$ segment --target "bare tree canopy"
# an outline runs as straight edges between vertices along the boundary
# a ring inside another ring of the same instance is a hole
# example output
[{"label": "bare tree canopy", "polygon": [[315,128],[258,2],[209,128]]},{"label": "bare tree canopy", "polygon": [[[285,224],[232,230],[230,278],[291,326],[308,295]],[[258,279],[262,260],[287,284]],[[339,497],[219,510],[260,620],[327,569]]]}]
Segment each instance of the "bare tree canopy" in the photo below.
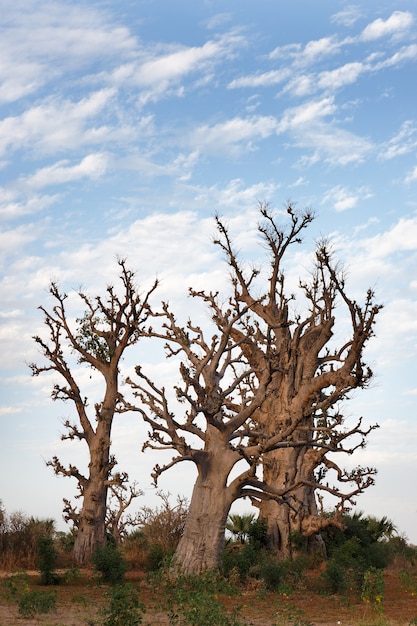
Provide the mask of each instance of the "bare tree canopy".
[{"label": "bare tree canopy", "polygon": [[[88,473],[84,473],[74,465],[64,466],[56,456],[48,463],[56,474],[75,478],[82,501],[81,511],[77,512],[67,500],[64,510],[68,518],[76,522],[77,532],[74,549],[75,559],[82,564],[88,560],[96,546],[104,542],[107,496],[110,484],[120,484],[120,474],[112,474],[116,461],[110,450],[110,439],[114,415],[124,410],[123,399],[119,389],[120,361],[126,350],[137,343],[147,331],[146,325],[151,313],[149,300],[157,285],[157,280],[143,297],[138,291],[133,272],[128,269],[124,260],[119,260],[121,288],[121,296],[113,286],[108,286],[104,297],[98,296],[91,298],[80,290],[78,294],[85,309],[84,315],[73,324],[66,310],[67,294],[61,292],[57,284],[53,282],[50,287],[50,293],[55,303],[51,311],[41,306],[49,338],[33,337],[46,360],[44,365],[30,364],[33,376],[48,372],[58,373],[58,382],[54,383],[51,396],[53,400],[69,401],[74,404],[77,417],[75,421],[65,420],[66,433],[62,435],[62,439],[85,441],[88,448],[89,458]],[[93,368],[102,376],[104,383],[103,396],[92,403],[84,396],[76,378],[77,364]]]},{"label": "bare tree canopy", "polygon": [[[224,531],[231,504],[238,498],[248,497],[259,506],[270,526],[277,525],[276,509],[292,516],[288,531],[296,525],[305,535],[316,532],[324,522],[312,504],[318,491],[337,498],[339,513],[357,495],[372,484],[375,470],[365,467],[346,472],[334,461],[335,453],[351,453],[363,446],[372,427],[364,428],[361,420],[348,427],[337,406],[353,388],[366,387],[373,373],[362,362],[362,352],[373,331],[374,321],[380,307],[373,302],[373,293],[369,291],[362,306],[347,298],[343,274],[338,271],[325,242],[317,245],[315,265],[309,280],[300,283],[300,290],[307,304],[305,315],[291,316],[290,307],[294,295],[286,295],[282,261],[290,246],[301,241],[300,234],[314,218],[310,212],[296,212],[290,204],[287,209],[288,228],[280,228],[267,206],[260,206],[261,221],[259,228],[262,243],[266,248],[271,269],[264,292],[259,287],[262,277],[258,269],[245,273],[233,248],[228,230],[220,218],[216,219],[219,236],[215,242],[224,252],[231,270],[231,294],[225,302],[220,293],[190,290],[190,296],[203,301],[209,310],[213,326],[209,334],[190,320],[184,325],[179,324],[168,303],[163,304],[160,330],[152,330],[152,335],[165,340],[167,357],[181,357],[180,371],[182,382],[175,389],[179,403],[174,412],[170,406],[167,391],[148,377],[140,367],[136,368],[137,380],[129,380],[140,403],[130,408],[139,412],[150,427],[149,438],[144,447],[160,450],[172,449],[175,454],[169,463],[155,467],[153,479],[182,461],[192,461],[198,469],[186,525],[175,556],[183,571],[196,573],[218,567],[224,540]],[[351,336],[342,346],[333,347],[332,341],[336,305],[342,303],[350,316]],[[331,480],[323,480],[327,472],[334,475]],[[273,503],[273,510],[261,509]]]},{"label": "bare tree canopy", "polygon": [[[326,525],[339,523],[346,503],[353,503],[356,496],[373,483],[374,469],[360,468],[345,472],[336,462],[334,453],[351,453],[365,445],[367,435],[375,426],[364,428],[361,419],[349,426],[341,412],[341,404],[353,389],[367,387],[372,377],[372,370],[363,363],[364,346],[373,335],[374,320],[382,306],[375,304],[373,290],[368,290],[361,306],[346,294],[344,273],[333,260],[329,244],[324,240],[317,244],[314,264],[308,280],[300,280],[298,298],[287,292],[283,262],[290,247],[301,242],[301,234],[314,218],[310,211],[296,212],[289,202],[287,207],[288,225],[280,228],[268,206],[260,206],[261,221],[258,228],[267,252],[270,269],[266,290],[255,293],[254,283],[258,273],[256,269],[246,274],[233,247],[228,230],[220,218],[216,218],[219,236],[216,242],[224,253],[230,267],[235,301],[250,308],[257,331],[255,336],[247,336],[244,329],[237,327],[233,330],[234,339],[241,341],[247,360],[261,376],[267,360],[272,360],[272,373],[265,399],[255,418],[261,429],[261,436],[279,436],[289,446],[279,446],[263,458],[263,479],[269,486],[286,492],[287,507],[281,506],[278,501],[260,496],[252,499],[268,523],[268,530],[272,545],[288,557],[291,551],[290,536],[294,530],[318,540],[316,533]],[[317,510],[317,495],[320,501],[323,492],[334,496],[336,501],[335,515],[327,516]],[[341,345],[335,341],[336,311],[345,324],[345,338]],[[304,302],[304,313],[295,313],[295,305],[301,296]]]}]

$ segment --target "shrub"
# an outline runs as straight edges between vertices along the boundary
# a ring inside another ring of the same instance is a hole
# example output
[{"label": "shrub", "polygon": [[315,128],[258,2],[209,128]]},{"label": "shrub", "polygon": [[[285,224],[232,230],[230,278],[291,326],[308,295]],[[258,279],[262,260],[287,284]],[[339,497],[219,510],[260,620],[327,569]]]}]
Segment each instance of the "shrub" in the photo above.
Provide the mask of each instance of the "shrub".
[{"label": "shrub", "polygon": [[154,571],[162,567],[165,560],[169,556],[164,548],[160,543],[150,545],[146,556],[145,567],[145,571]]},{"label": "shrub", "polygon": [[123,556],[117,548],[112,543],[108,543],[97,548],[93,554],[92,559],[95,569],[101,574],[101,578],[103,582],[109,583],[114,585],[123,583],[125,574],[127,569],[127,565]]},{"label": "shrub", "polygon": [[267,546],[269,541],[267,531],[267,523],[265,519],[256,518],[251,524],[248,531],[248,536],[250,544],[257,549],[261,549]]},{"label": "shrub", "polygon": [[237,589],[233,587],[223,578],[215,572],[208,572],[198,576],[178,574],[174,579],[169,575],[173,572],[161,570],[153,576],[153,582],[162,594],[163,600],[161,607],[168,614],[170,626],[242,626],[242,623],[238,620],[239,608],[235,609],[229,616],[217,596],[218,593],[237,594]]},{"label": "shrub", "polygon": [[100,612],[103,617],[102,626],[136,626],[142,623],[142,614],[145,610],[144,605],[139,602],[137,591],[133,585],[128,584],[124,585],[117,585],[113,587],[109,597],[109,605]]},{"label": "shrub", "polygon": [[239,574],[240,582],[244,583],[258,559],[258,553],[253,544],[249,543],[242,546],[238,545],[232,545],[224,550],[222,558],[222,571],[225,577],[230,577],[231,572]]},{"label": "shrub", "polygon": [[51,592],[31,590],[25,590],[18,600],[19,613],[22,617],[29,618],[33,618],[38,614],[45,614],[55,609],[56,607],[56,591]]},{"label": "shrub", "polygon": [[375,609],[381,610],[384,597],[384,580],[382,571],[374,567],[370,567],[365,573],[362,586],[362,592],[361,596],[363,601],[371,604]]},{"label": "shrub", "polygon": [[54,585],[59,583],[60,581],[59,577],[55,571],[57,558],[57,552],[54,546],[52,537],[48,536],[39,537],[38,544],[38,568],[41,574],[41,584],[46,585]]},{"label": "shrub", "polygon": [[261,564],[259,570],[259,576],[264,583],[267,590],[272,591],[277,591],[284,581],[286,574],[286,562],[271,558],[265,558]]}]

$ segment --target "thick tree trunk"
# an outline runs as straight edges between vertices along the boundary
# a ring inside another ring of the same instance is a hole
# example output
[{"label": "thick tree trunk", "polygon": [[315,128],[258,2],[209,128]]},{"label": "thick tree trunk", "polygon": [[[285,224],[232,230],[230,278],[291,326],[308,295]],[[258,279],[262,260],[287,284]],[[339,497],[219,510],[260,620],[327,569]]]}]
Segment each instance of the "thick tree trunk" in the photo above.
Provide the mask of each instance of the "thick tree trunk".
[{"label": "thick tree trunk", "polygon": [[183,535],[180,541],[174,556],[175,561],[183,573],[199,574],[205,571],[219,569],[221,562],[221,557],[224,545],[226,521],[234,498],[230,488],[226,486],[228,476],[231,468],[229,451],[225,451],[223,459],[216,458],[215,462],[210,455],[202,453],[205,457],[203,464],[198,466],[199,474],[194,487]]},{"label": "thick tree trunk", "polygon": [[74,545],[74,558],[78,564],[83,565],[89,562],[94,551],[99,545],[103,545],[105,541],[105,522],[107,492],[107,488],[100,479],[91,481],[84,493],[83,505],[80,514],[80,520]]},{"label": "thick tree trunk", "polygon": [[[279,553],[280,559],[292,558],[294,551],[293,546],[294,542],[291,537],[292,533],[299,533],[305,536],[309,551],[323,551],[324,547],[323,541],[318,533],[307,534],[304,522],[309,519],[317,519],[318,515],[317,505],[313,488],[309,486],[302,486],[289,493],[286,499],[286,503],[279,503],[275,501],[265,501],[260,503],[260,518],[266,520],[270,547]],[[270,485],[278,489],[285,490],[295,484],[300,480],[309,478],[305,473],[303,462],[306,448],[289,448],[274,451],[264,460],[263,467],[264,480]]]},{"label": "thick tree trunk", "polygon": [[90,453],[89,476],[83,487],[83,502],[79,518],[79,522],[74,547],[74,558],[78,564],[83,565],[89,562],[94,551],[97,547],[105,543],[106,535],[105,523],[107,502],[108,480],[110,471],[109,456],[111,422],[102,420],[98,425],[93,440],[90,444]]}]

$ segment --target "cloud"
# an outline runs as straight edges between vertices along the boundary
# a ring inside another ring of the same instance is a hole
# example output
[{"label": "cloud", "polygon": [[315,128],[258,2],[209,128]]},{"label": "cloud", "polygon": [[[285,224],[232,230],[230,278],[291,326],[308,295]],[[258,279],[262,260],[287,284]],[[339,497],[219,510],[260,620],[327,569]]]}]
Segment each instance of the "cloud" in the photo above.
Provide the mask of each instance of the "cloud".
[{"label": "cloud", "polygon": [[291,75],[291,70],[284,68],[286,69],[275,70],[241,77],[233,80],[228,84],[228,88],[232,89],[248,87],[254,88],[259,87],[266,87],[273,86],[282,82]]},{"label": "cloud", "polygon": [[87,155],[78,165],[69,166],[67,161],[61,161],[50,166],[40,169],[31,176],[27,178],[25,182],[31,187],[37,188],[41,187],[57,185],[78,180],[85,177],[95,179],[97,179],[104,175],[108,167],[108,159],[107,155],[100,153]]},{"label": "cloud", "polygon": [[356,207],[359,201],[363,201],[373,196],[366,187],[359,188],[353,192],[346,187],[341,185],[337,185],[326,192],[322,200],[322,204],[330,203],[333,204],[333,208],[338,212],[342,212]]},{"label": "cloud", "polygon": [[347,85],[354,83],[361,74],[368,69],[363,63],[357,62],[352,62],[335,69],[321,72],[318,77],[318,87],[324,89],[329,89],[334,90]]},{"label": "cloud", "polygon": [[325,57],[337,54],[339,52],[341,45],[336,36],[331,36],[307,42],[304,47],[300,44],[292,44],[284,46],[279,46],[272,51],[269,55],[270,60],[283,59],[291,59],[295,66],[305,66],[310,65]]},{"label": "cloud", "polygon": [[405,183],[413,183],[411,182],[417,181],[417,166],[415,166],[412,170],[408,172],[405,178]]},{"label": "cloud", "polygon": [[355,5],[351,5],[353,6],[348,6],[344,9],[336,13],[331,17],[331,21],[337,24],[349,27],[349,26],[353,26],[356,22],[362,15],[360,8]]},{"label": "cloud", "polygon": [[202,150],[211,152],[220,153],[226,150],[236,153],[246,149],[252,149],[255,142],[268,137],[276,133],[279,125],[274,116],[252,116],[247,118],[238,117],[210,126],[206,124],[199,127],[193,132],[189,139],[191,143],[198,146]]},{"label": "cloud", "polygon": [[195,201],[198,206],[203,206],[208,208],[214,205],[223,207],[224,209],[231,208],[242,210],[242,208],[252,209],[257,206],[258,202],[267,200],[275,195],[279,187],[278,184],[271,182],[262,182],[247,186],[245,185],[243,180],[237,178],[230,181],[226,186],[222,187],[216,185],[209,187],[195,187]]},{"label": "cloud", "polygon": [[13,192],[11,192],[10,200],[4,202],[0,200],[0,219],[5,221],[8,220],[12,220],[24,216],[32,215],[42,211],[53,204],[58,199],[58,195],[40,195],[31,193],[25,197],[20,193]]},{"label": "cloud", "polygon": [[105,13],[101,13],[85,5],[80,12],[79,7],[63,2],[43,3],[27,1],[23,3],[18,1],[8,6],[7,29],[3,30],[0,44],[0,101],[12,102],[38,90],[47,83],[62,76],[66,71],[88,66],[97,68],[97,64],[131,54],[138,46],[136,38],[131,35],[128,28],[115,25],[106,21]]},{"label": "cloud", "polygon": [[335,106],[333,97],[327,97],[322,99],[309,101],[299,106],[287,109],[284,113],[279,124],[279,131],[283,132],[287,130],[297,128],[301,126],[304,127],[312,123],[316,123],[320,119],[326,117],[336,112],[336,106]]},{"label": "cloud", "polygon": [[361,34],[360,38],[365,41],[370,41],[391,35],[400,35],[410,28],[414,21],[412,13],[407,11],[394,11],[388,19],[384,20],[380,18],[368,24]]},{"label": "cloud", "polygon": [[406,120],[401,126],[400,130],[392,138],[382,145],[379,151],[379,158],[383,160],[388,160],[405,154],[413,151],[417,146],[417,128],[412,120]]},{"label": "cloud", "polygon": [[209,41],[200,47],[193,47],[180,50],[171,53],[149,61],[145,63],[140,67],[135,75],[135,82],[139,85],[148,86],[157,83],[164,83],[178,79],[198,69],[202,64],[208,60],[218,56],[224,49],[220,42]]},{"label": "cloud", "polygon": [[97,91],[78,101],[49,99],[38,105],[34,106],[18,116],[8,117],[0,121],[0,153],[23,148],[30,148],[32,152],[37,149],[42,152],[58,152],[73,148],[83,144],[105,139],[110,134],[108,127],[95,128],[89,131],[85,130],[87,121],[96,116],[107,106],[115,95],[114,89],[109,88]]},{"label": "cloud", "polygon": [[412,60],[417,59],[417,44],[409,44],[411,45],[405,46],[383,61],[378,62],[374,67],[374,71],[378,71],[386,68],[398,65],[403,62]]}]

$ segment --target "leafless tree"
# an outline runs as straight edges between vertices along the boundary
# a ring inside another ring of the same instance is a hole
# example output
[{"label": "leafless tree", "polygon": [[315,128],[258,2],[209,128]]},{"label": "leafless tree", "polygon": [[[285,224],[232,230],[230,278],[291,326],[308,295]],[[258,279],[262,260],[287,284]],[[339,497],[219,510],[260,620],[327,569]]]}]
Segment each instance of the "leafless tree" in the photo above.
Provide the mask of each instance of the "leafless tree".
[{"label": "leafless tree", "polygon": [[[362,308],[346,297],[343,279],[334,268],[326,246],[320,243],[316,252],[316,266],[311,280],[300,287],[311,308],[305,318],[291,319],[289,309],[290,297],[285,296],[281,261],[290,244],[299,240],[299,234],[312,220],[310,213],[298,214],[289,205],[290,232],[281,231],[266,206],[260,209],[263,221],[260,230],[271,256],[271,273],[266,294],[256,297],[251,294],[260,272],[253,270],[246,277],[233,250],[227,229],[219,218],[217,243],[226,254],[232,273],[232,293],[225,303],[218,293],[190,290],[190,295],[203,301],[210,311],[213,325],[209,335],[190,320],[184,326],[178,323],[168,303],[163,303],[161,331],[152,334],[165,340],[168,357],[181,357],[180,371],[182,382],[175,389],[179,405],[172,411],[165,388],[152,381],[140,367],[136,368],[138,379],[129,381],[139,401],[132,409],[139,411],[150,427],[149,438],[144,447],[161,450],[175,450],[170,463],[154,467],[154,479],[183,460],[193,461],[197,471],[187,522],[175,556],[182,571],[196,573],[218,567],[224,540],[225,523],[232,503],[239,498],[248,497],[261,508],[261,513],[268,521],[270,532],[280,520],[278,510],[291,517],[289,531],[295,527],[305,534],[315,532],[328,521],[320,520],[315,507],[315,494],[318,490],[336,497],[341,512],[352,499],[373,483],[374,469],[360,468],[350,472],[343,471],[329,454],[344,451],[350,453],[364,444],[370,429],[363,429],[360,421],[348,429],[334,403],[346,397],[350,389],[366,385],[372,374],[361,361],[363,347],[370,336],[379,307],[373,304],[373,295],[370,291]],[[354,332],[353,338],[336,350],[325,348],[331,338],[337,296],[347,306]],[[326,471],[335,473],[336,485],[322,480]],[[347,446],[355,435],[359,441]],[[350,487],[346,492],[341,489],[344,483]]]},{"label": "leafless tree", "polygon": [[110,486],[110,495],[107,508],[106,521],[106,531],[111,534],[115,541],[116,545],[121,544],[128,534],[128,530],[136,527],[140,525],[138,515],[132,515],[126,512],[135,499],[145,494],[139,487],[136,481],[129,485],[127,473],[123,473],[115,477]]},{"label": "leafless tree", "polygon": [[[126,350],[138,342],[146,332],[146,325],[151,314],[149,299],[157,286],[156,281],[144,296],[138,293],[133,272],[127,268],[124,260],[119,260],[121,287],[121,296],[111,284],[107,288],[105,297],[97,296],[92,298],[81,291],[77,294],[86,310],[84,316],[73,323],[66,309],[67,294],[62,293],[55,282],[51,282],[50,293],[55,303],[51,311],[41,305],[48,337],[35,336],[34,339],[46,360],[46,364],[38,365],[33,362],[30,366],[34,376],[47,372],[57,373],[59,382],[55,383],[51,394],[52,399],[73,403],[77,416],[75,421],[65,420],[66,432],[61,439],[82,441],[87,445],[89,457],[88,472],[84,473],[73,464],[63,465],[56,456],[48,463],[56,474],[75,478],[82,503],[79,514],[67,500],[64,509],[67,518],[76,522],[77,531],[74,549],[74,557],[81,565],[88,560],[96,546],[104,542],[107,497],[109,486],[118,482],[117,475],[111,475],[117,461],[110,451],[112,426],[115,414],[124,410],[123,398],[120,392],[120,362]],[[103,395],[91,405],[83,393],[77,381],[80,366],[92,368],[101,375],[104,385]]]},{"label": "leafless tree", "polygon": [[[233,247],[227,228],[221,219],[217,219],[219,237],[216,241],[225,254],[231,270],[235,300],[252,311],[256,333],[249,337],[244,329],[234,328],[233,335],[236,341],[240,341],[248,361],[261,379],[267,361],[272,359],[273,367],[264,401],[253,419],[270,435],[281,433],[282,440],[289,443],[288,447],[279,447],[263,458],[263,478],[268,485],[286,492],[286,507],[273,498],[255,497],[252,502],[260,507],[260,516],[266,520],[271,543],[285,558],[291,555],[291,533],[297,531],[310,538],[312,546],[320,546],[319,530],[330,524],[340,524],[346,502],[353,502],[354,496],[373,483],[373,469],[363,468],[344,471],[329,452],[351,454],[358,448],[365,446],[367,434],[376,426],[364,428],[361,419],[349,425],[341,412],[342,404],[353,389],[367,387],[373,373],[363,362],[364,347],[373,334],[374,321],[381,306],[374,303],[374,293],[369,289],[361,306],[346,294],[344,274],[333,261],[329,246],[325,241],[319,242],[315,251],[315,263],[309,279],[299,283],[300,295],[306,304],[304,313],[295,314],[292,302],[296,298],[286,290],[283,260],[291,245],[301,243],[301,234],[314,218],[310,211],[296,212],[290,202],[287,207],[288,224],[281,228],[267,206],[260,206],[261,221],[258,230],[267,252],[270,272],[266,290],[255,295],[253,286],[258,270],[252,270],[246,274]],[[346,338],[341,345],[333,345],[337,310],[338,316],[347,322]],[[323,515],[321,495],[323,491],[336,497],[335,515]],[[345,484],[353,485],[353,489],[343,492]],[[335,479],[335,485],[330,488],[328,480]]]}]

